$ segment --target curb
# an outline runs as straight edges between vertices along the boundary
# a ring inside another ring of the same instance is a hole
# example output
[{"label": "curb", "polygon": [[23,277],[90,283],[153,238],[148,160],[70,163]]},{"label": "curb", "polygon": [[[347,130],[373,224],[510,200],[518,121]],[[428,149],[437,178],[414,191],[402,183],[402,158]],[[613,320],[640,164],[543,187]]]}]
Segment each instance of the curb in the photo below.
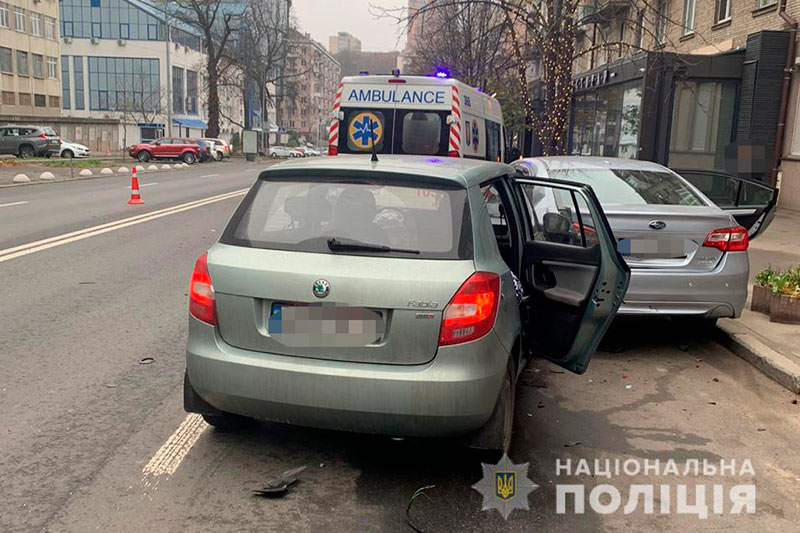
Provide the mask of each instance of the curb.
[{"label": "curb", "polygon": [[796,394],[800,394],[800,365],[774,350],[762,342],[754,335],[740,331],[736,326],[724,321],[719,321],[717,326],[719,334],[718,339],[721,343],[735,354],[750,363],[768,377],[779,384]]}]

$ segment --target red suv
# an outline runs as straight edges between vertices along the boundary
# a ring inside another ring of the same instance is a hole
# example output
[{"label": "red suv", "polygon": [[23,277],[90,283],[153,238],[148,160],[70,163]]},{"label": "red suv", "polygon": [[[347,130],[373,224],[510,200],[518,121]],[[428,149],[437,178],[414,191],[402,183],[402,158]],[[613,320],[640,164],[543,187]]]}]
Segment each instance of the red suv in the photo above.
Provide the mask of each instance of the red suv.
[{"label": "red suv", "polygon": [[201,150],[196,141],[192,139],[184,138],[162,138],[151,142],[132,145],[128,150],[130,156],[134,157],[142,162],[147,162],[153,159],[178,159],[182,160],[188,164],[193,164],[201,159]]}]

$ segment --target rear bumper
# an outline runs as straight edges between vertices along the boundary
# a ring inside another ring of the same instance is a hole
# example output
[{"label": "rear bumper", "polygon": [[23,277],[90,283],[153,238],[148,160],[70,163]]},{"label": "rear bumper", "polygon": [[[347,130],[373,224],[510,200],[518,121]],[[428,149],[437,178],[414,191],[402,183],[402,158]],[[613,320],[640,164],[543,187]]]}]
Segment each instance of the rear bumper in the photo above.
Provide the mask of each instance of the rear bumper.
[{"label": "rear bumper", "polygon": [[673,272],[660,270],[632,269],[630,284],[618,314],[623,315],[695,315],[711,318],[724,317],[739,318],[744,307],[747,296],[747,287],[749,275],[749,264],[747,252],[727,252],[715,269],[707,272]]},{"label": "rear bumper", "polygon": [[187,351],[187,372],[189,381],[197,394],[214,408],[231,413],[278,422],[329,429],[400,436],[445,436],[462,434],[483,427],[493,411],[507,367],[508,354],[494,332],[472,343],[440,348],[433,361],[422,365],[388,365],[331,361],[278,355],[235,348],[224,342],[216,329],[190,317]]}]

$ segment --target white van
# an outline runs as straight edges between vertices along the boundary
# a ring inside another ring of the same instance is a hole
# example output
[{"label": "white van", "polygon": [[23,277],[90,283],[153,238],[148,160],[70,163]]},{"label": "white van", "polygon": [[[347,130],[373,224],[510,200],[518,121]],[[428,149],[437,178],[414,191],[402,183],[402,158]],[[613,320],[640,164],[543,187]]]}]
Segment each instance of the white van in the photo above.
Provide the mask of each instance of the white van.
[{"label": "white van", "polygon": [[360,153],[369,154],[374,150],[379,154],[405,154],[462,157],[493,161],[504,161],[504,133],[501,107],[496,99],[452,78],[413,76],[364,75],[345,77],[339,85],[333,111],[333,120],[329,130],[329,155]]}]

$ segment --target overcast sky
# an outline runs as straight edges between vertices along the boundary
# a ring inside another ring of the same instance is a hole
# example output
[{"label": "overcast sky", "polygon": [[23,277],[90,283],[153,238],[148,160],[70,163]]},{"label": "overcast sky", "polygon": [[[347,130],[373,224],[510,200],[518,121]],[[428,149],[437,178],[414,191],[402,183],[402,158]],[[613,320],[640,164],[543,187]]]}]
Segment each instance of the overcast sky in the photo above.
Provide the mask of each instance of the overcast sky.
[{"label": "overcast sky", "polygon": [[370,12],[370,5],[391,8],[403,7],[407,5],[407,0],[293,0],[293,7],[296,18],[303,31],[310,33],[313,38],[328,48],[328,37],[340,31],[347,31],[361,40],[363,51],[384,51],[401,50],[406,40],[403,36],[398,45],[401,29],[393,20],[385,18],[375,19]]}]

